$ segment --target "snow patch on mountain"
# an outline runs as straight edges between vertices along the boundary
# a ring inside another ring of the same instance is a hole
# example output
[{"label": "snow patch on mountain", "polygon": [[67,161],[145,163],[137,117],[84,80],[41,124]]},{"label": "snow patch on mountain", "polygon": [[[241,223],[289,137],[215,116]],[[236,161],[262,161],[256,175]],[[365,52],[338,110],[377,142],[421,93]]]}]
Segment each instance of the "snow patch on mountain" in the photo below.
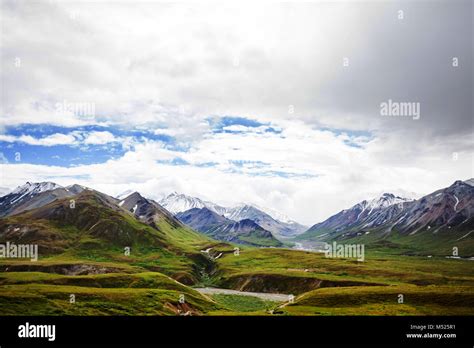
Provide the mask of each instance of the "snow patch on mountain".
[{"label": "snow patch on mountain", "polygon": [[472,179],[465,180],[464,183],[465,183],[471,186],[474,186],[474,178],[470,178]]},{"label": "snow patch on mountain", "polygon": [[202,208],[207,207],[205,203],[201,199],[194,197],[188,196],[184,194],[178,194],[177,192],[173,192],[161,200],[159,201],[160,205],[169,211],[175,214],[189,210],[195,208]]},{"label": "snow patch on mountain", "polygon": [[134,192],[133,190],[127,190],[114,197],[120,200],[123,200],[124,199]]},{"label": "snow patch on mountain", "polygon": [[278,221],[290,224],[294,224],[297,223],[297,222],[291,219],[286,215],[280,212],[273,209],[268,208],[259,206],[258,205],[254,205],[255,207],[269,215],[276,220],[278,220]]},{"label": "snow patch on mountain", "polygon": [[47,182],[33,183],[27,182],[27,183],[21,186],[19,186],[10,193],[13,194],[17,194],[26,195],[34,193],[36,194],[47,191],[63,187],[52,182]]},{"label": "snow patch on mountain", "polygon": [[10,193],[10,195],[16,195],[15,199],[11,200],[10,204],[13,204],[21,200],[26,197],[35,195],[58,188],[62,188],[62,186],[56,184],[51,182],[32,183],[28,182],[24,185],[19,186]]},{"label": "snow patch on mountain", "polygon": [[385,208],[392,205],[407,202],[415,200],[411,198],[400,197],[392,193],[384,193],[377,197],[372,199],[368,201],[364,201],[359,204],[366,210],[369,209],[371,210]]},{"label": "snow patch on mountain", "polygon": [[224,214],[223,215],[227,218],[236,221],[240,221],[240,220],[248,218],[248,214],[249,212],[252,208],[253,207],[247,204],[240,204],[235,207],[231,208],[227,208]]},{"label": "snow patch on mountain", "polygon": [[174,214],[177,214],[195,208],[201,209],[202,208],[206,208],[220,215],[225,215],[229,209],[209,201],[205,201],[199,198],[173,192],[164,198],[159,201],[159,204],[166,209]]}]

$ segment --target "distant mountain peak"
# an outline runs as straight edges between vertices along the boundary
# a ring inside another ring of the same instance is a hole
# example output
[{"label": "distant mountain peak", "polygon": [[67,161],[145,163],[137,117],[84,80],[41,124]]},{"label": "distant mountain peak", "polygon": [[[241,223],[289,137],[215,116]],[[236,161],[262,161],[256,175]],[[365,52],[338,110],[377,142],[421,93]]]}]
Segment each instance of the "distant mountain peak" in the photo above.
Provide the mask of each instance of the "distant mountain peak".
[{"label": "distant mountain peak", "polygon": [[73,185],[66,186],[65,189],[69,192],[73,193],[74,194],[79,194],[84,191],[87,190],[91,190],[90,188],[77,184],[71,184]]},{"label": "distant mountain peak", "polygon": [[122,200],[129,196],[129,195],[133,193],[133,190],[127,189],[129,190],[126,190],[121,193],[114,198],[116,198],[120,200]]},{"label": "distant mountain peak", "polygon": [[167,195],[166,195],[164,199],[168,199],[176,197],[185,198],[195,198],[197,197],[192,197],[182,193],[180,193],[176,191],[172,191],[172,192]]},{"label": "distant mountain peak", "polygon": [[169,211],[175,214],[186,211],[193,208],[203,208],[205,207],[210,208],[212,205],[212,203],[205,202],[200,199],[196,197],[192,197],[181,193],[173,192],[164,198],[158,203],[162,206]]},{"label": "distant mountain peak", "polygon": [[77,188],[88,189],[87,187],[77,184],[74,184],[66,186],[67,189],[73,188]]},{"label": "distant mountain peak", "polygon": [[286,215],[276,210],[268,208],[255,205],[257,208],[266,213],[276,220],[284,223],[293,224],[299,224]]},{"label": "distant mountain peak", "polygon": [[10,193],[13,194],[17,194],[21,193],[24,194],[35,193],[39,193],[51,190],[58,188],[62,188],[62,186],[52,182],[41,182],[33,183],[27,182],[23,185],[19,186]]},{"label": "distant mountain peak", "polygon": [[470,178],[470,179],[464,181],[464,183],[465,183],[471,186],[474,186],[474,178]]},{"label": "distant mountain peak", "polygon": [[139,192],[135,191],[132,192],[121,199],[120,207],[123,203],[128,202],[135,202],[134,204],[138,201],[142,200],[146,200]]},{"label": "distant mountain peak", "polygon": [[201,208],[193,208],[184,212],[181,212],[176,215],[179,220],[196,230],[206,234],[218,240],[261,246],[281,246],[281,243],[274,237],[270,231],[266,230],[251,219],[243,219],[240,221],[235,221],[218,214],[207,207]]},{"label": "distant mountain peak", "polygon": [[464,181],[460,180],[456,180],[451,186],[451,187],[456,186],[462,186],[466,185],[470,186],[474,186],[474,178],[472,178]]},{"label": "distant mountain peak", "polygon": [[366,209],[370,208],[371,209],[378,209],[385,208],[392,205],[411,201],[414,199],[401,197],[392,193],[385,192],[381,194],[381,195],[370,200],[365,200],[358,204],[360,206]]}]

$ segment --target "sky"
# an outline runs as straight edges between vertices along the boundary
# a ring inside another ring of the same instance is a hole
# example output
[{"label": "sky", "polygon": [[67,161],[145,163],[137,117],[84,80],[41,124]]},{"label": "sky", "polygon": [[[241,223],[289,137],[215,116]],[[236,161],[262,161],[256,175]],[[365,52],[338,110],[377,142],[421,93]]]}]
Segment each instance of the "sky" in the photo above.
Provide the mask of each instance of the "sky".
[{"label": "sky", "polygon": [[[309,226],[359,202],[385,192],[420,196],[474,176],[473,89],[473,6],[471,1],[371,1],[301,2],[223,2],[37,1],[2,1],[0,147],[0,189],[11,189],[26,182],[52,181],[62,185],[78,183],[112,195],[131,189],[158,200],[173,190],[228,206],[244,202],[273,209]],[[390,116],[381,111],[383,104],[390,105]],[[398,115],[393,107],[404,108]]]}]

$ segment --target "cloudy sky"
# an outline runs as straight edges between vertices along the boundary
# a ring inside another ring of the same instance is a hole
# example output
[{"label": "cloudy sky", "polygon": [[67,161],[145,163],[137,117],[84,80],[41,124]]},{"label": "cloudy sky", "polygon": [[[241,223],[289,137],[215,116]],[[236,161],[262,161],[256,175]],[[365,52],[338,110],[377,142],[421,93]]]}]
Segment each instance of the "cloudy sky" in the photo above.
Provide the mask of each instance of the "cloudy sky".
[{"label": "cloudy sky", "polygon": [[[387,191],[424,194],[474,176],[472,25],[472,1],[301,2],[292,4],[279,2],[205,2],[23,1],[2,1],[1,58],[0,187],[10,189],[29,181],[53,181],[63,185],[79,183],[113,195],[132,188],[155,200],[173,191],[194,195],[225,205],[247,202],[281,211],[301,223],[311,225],[359,201]],[[419,117],[409,112],[404,116],[381,115],[381,104],[389,101],[420,106]]]}]

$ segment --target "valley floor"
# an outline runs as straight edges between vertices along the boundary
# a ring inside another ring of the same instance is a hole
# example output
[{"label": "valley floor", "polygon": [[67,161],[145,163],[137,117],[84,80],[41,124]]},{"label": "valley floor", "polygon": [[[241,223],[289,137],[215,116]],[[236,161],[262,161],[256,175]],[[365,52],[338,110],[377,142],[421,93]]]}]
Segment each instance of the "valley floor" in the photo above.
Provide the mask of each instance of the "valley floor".
[{"label": "valley floor", "polygon": [[[200,267],[185,264],[178,267],[177,260],[170,261],[165,258],[158,260],[139,259],[132,263],[122,258],[86,259],[70,255],[56,255],[34,262],[2,259],[0,263],[0,305],[1,315],[294,315],[474,315],[474,261],[434,257],[408,256],[377,253],[368,254],[364,263],[351,259],[329,259],[320,253],[276,248],[242,248],[237,256],[232,247],[224,244],[212,246],[215,250],[204,255],[208,262],[200,263]],[[183,278],[186,267],[197,275]],[[221,257],[212,256],[222,253]]]}]

